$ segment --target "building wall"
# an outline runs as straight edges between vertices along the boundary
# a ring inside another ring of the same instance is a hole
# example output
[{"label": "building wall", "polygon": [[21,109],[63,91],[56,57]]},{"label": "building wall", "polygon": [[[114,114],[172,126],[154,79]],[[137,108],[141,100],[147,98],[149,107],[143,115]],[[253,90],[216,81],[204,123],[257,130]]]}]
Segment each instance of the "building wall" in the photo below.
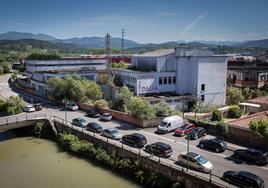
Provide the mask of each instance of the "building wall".
[{"label": "building wall", "polygon": [[145,57],[137,56],[133,56],[132,59],[132,64],[137,67],[146,70],[156,71],[156,66],[157,58],[155,57]]}]

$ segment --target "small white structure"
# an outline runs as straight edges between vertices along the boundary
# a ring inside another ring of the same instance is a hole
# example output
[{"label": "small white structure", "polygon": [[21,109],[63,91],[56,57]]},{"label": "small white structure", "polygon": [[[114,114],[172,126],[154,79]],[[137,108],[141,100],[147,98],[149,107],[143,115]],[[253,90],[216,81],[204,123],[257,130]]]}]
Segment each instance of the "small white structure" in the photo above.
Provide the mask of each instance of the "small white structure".
[{"label": "small white structure", "polygon": [[260,108],[261,110],[261,105],[257,104],[249,103],[244,102],[246,103],[239,103],[239,105],[243,110],[245,113],[250,113],[250,114],[259,112],[261,111]]}]

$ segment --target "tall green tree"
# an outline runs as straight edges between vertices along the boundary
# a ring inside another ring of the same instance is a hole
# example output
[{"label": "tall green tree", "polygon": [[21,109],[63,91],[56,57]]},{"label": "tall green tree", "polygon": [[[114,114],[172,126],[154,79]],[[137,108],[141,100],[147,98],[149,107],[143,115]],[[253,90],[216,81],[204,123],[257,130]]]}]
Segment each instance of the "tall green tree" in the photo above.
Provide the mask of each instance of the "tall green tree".
[{"label": "tall green tree", "polygon": [[25,104],[22,98],[18,96],[11,96],[7,101],[6,110],[8,114],[13,115],[18,114],[23,112]]},{"label": "tall green tree", "polygon": [[226,98],[228,106],[229,105],[238,105],[239,103],[244,101],[245,99],[242,93],[242,90],[238,88],[232,87],[228,87],[227,90],[227,98]]},{"label": "tall green tree", "polygon": [[151,118],[155,117],[155,111],[151,104],[150,103],[138,97],[132,97],[127,105],[127,107],[129,110],[131,115],[138,118],[145,119],[153,119]]}]

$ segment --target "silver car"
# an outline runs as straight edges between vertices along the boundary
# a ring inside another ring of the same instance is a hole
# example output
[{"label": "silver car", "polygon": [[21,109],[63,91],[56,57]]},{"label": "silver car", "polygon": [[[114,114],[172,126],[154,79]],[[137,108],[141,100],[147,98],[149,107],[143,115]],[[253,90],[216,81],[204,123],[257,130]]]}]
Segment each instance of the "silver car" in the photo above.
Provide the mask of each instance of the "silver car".
[{"label": "silver car", "polygon": [[110,121],[112,119],[112,115],[109,113],[104,113],[100,115],[99,120],[102,121]]},{"label": "silver car", "polygon": [[109,129],[105,129],[101,134],[102,136],[116,140],[120,140],[122,137],[122,136],[117,130],[112,128],[107,128]]},{"label": "silver car", "polygon": [[74,111],[78,110],[78,105],[77,104],[73,102],[70,102],[66,104],[67,111],[68,110]]},{"label": "silver car", "polygon": [[213,169],[213,165],[205,158],[199,154],[192,152],[188,152],[190,153],[183,153],[178,156],[178,163],[181,164],[185,166],[187,165],[187,156],[188,158],[188,164],[190,168],[196,169],[202,172],[209,173],[211,173]]}]

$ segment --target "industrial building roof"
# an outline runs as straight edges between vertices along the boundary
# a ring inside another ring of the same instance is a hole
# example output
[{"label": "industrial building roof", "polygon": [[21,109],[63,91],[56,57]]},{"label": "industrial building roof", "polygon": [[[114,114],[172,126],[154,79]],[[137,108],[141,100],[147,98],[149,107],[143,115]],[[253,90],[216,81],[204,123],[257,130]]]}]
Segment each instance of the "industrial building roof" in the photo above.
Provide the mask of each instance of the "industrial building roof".
[{"label": "industrial building roof", "polygon": [[168,55],[172,53],[174,53],[174,49],[159,49],[161,50],[157,50],[141,54],[137,55],[134,56],[148,57],[152,57],[161,56]]}]

